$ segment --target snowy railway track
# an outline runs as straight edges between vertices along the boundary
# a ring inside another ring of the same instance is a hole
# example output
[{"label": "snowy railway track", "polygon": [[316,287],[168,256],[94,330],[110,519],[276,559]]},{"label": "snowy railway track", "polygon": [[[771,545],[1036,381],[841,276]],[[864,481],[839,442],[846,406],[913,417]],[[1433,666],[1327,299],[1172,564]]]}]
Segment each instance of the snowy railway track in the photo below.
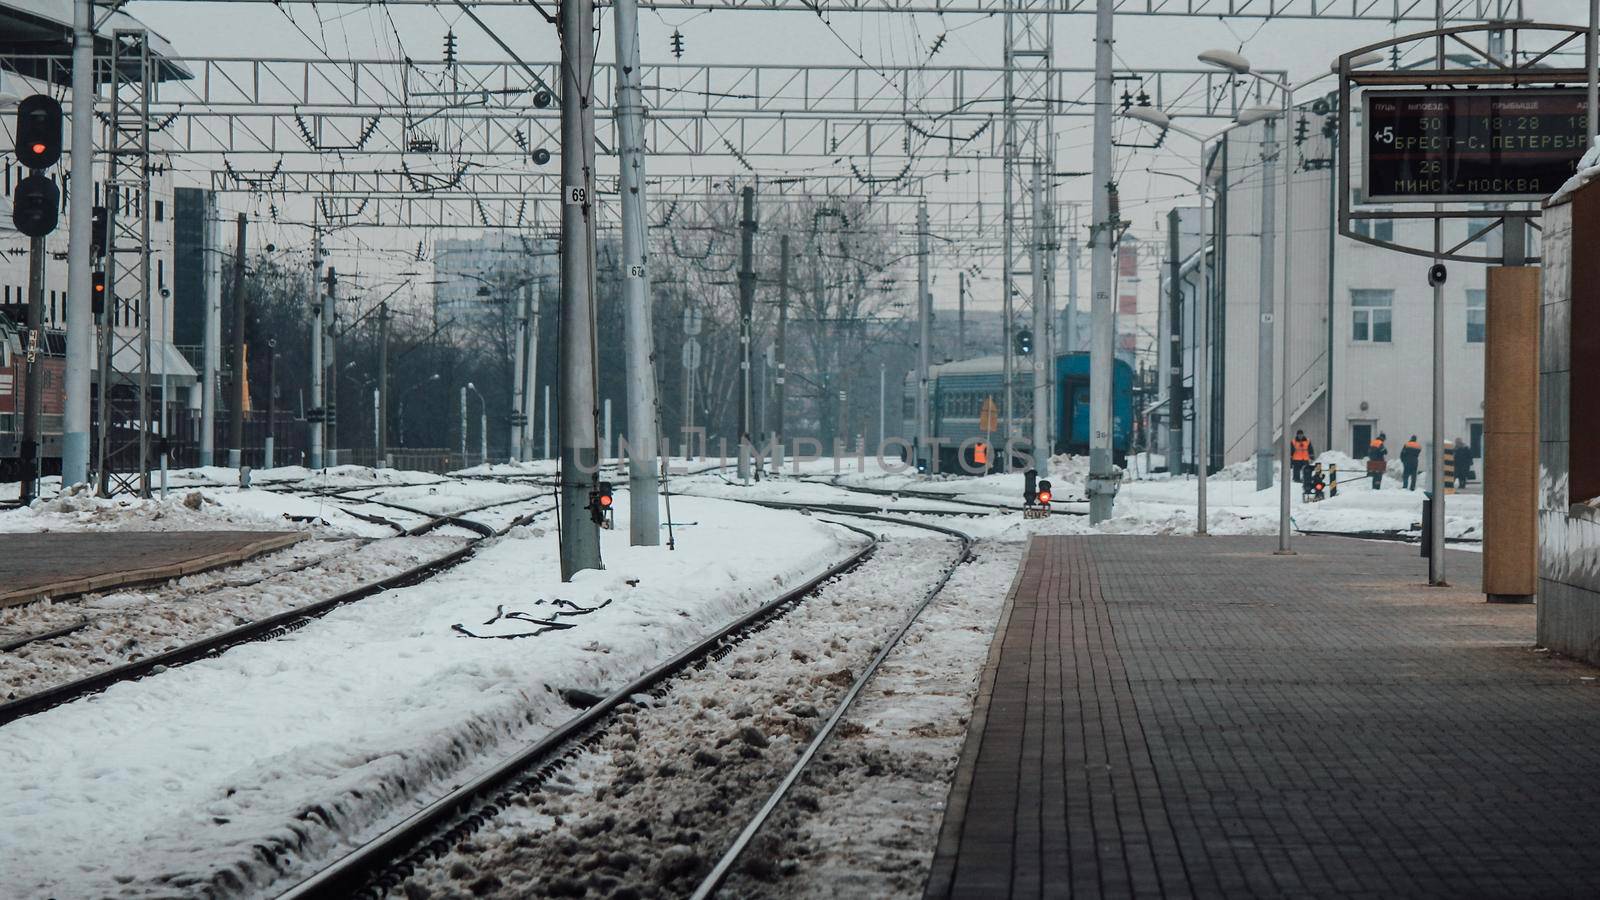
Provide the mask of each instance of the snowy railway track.
[{"label": "snowy railway track", "polygon": [[[334,609],[389,590],[420,584],[470,559],[485,539],[501,535],[555,509],[552,503],[518,515],[501,527],[466,518],[466,516],[546,499],[541,493],[483,503],[438,514],[390,502],[388,506],[429,517],[423,524],[406,529],[409,535],[423,534],[451,524],[469,531],[475,535],[453,550],[393,574],[361,584],[328,597],[247,622],[169,650],[117,664],[85,676],[39,690],[0,704],[0,726],[102,691],[114,685],[221,654],[233,646],[272,639],[296,630]],[[12,643],[7,652],[41,642],[72,637],[92,623],[85,622]],[[286,572],[276,572],[252,583],[260,584]],[[295,567],[285,571],[300,571],[307,567]],[[215,585],[205,585],[200,590],[209,590]]]},{"label": "snowy railway track", "polygon": [[[842,522],[837,524],[873,538],[865,546],[827,571],[732,622],[602,698],[590,698],[592,705],[531,745],[445,795],[285,892],[285,898],[386,897],[434,860],[456,849],[520,797],[541,787],[605,736],[627,709],[634,708],[642,697],[660,698],[671,692],[677,679],[687,678],[728,654],[868,563],[883,546],[880,534]],[[935,533],[956,540],[959,550],[932,580],[932,584],[853,682],[768,800],[747,823],[709,877],[707,890],[713,891],[824,744],[864,686],[960,565],[971,559],[972,538],[961,531],[929,523],[868,512],[799,505],[801,510],[816,514],[841,515]],[[772,507],[769,503],[739,499],[753,505]]]}]

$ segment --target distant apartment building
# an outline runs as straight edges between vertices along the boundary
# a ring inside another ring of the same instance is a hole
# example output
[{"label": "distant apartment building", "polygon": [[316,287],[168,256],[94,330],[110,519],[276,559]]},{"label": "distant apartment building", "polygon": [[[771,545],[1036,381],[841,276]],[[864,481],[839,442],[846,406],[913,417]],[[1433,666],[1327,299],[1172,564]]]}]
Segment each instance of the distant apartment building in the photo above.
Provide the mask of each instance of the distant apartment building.
[{"label": "distant apartment building", "polygon": [[537,290],[541,279],[553,284],[559,270],[554,241],[544,238],[532,238],[514,232],[488,231],[473,237],[440,239],[434,243],[433,258],[435,275],[434,320],[441,325],[448,322],[466,326],[491,318],[512,298],[520,296],[525,285]]}]

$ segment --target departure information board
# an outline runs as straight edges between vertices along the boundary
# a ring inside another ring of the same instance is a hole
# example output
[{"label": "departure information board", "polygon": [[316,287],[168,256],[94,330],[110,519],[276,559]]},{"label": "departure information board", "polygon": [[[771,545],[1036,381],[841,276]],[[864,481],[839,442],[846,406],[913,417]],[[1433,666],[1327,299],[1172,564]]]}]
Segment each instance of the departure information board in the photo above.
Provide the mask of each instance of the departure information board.
[{"label": "departure information board", "polygon": [[1573,173],[1587,145],[1584,90],[1557,89],[1408,92],[1366,92],[1364,96],[1366,139],[1364,167],[1365,200],[1369,202],[1501,201],[1544,199],[1559,188]]}]

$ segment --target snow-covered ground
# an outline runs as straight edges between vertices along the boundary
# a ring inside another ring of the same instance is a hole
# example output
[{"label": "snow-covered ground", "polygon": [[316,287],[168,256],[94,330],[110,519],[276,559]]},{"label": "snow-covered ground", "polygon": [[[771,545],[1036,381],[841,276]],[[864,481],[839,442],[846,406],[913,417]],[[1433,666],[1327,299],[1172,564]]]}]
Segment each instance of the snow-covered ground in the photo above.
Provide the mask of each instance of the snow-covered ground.
[{"label": "snow-covered ground", "polygon": [[260,891],[278,875],[262,847],[287,871],[332,849],[339,838],[406,812],[415,798],[469,773],[506,740],[530,738],[572,715],[555,691],[566,686],[603,691],[844,556],[862,538],[817,518],[706,499],[679,497],[673,503],[679,548],[628,548],[625,509],[617,530],[602,537],[609,568],[560,583],[555,533],[524,527],[490,543],[472,560],[424,584],[368,598],[275,641],[248,645],[0,728],[0,878],[12,896],[191,895],[210,887]]},{"label": "snow-covered ground", "polygon": [[417,566],[462,546],[462,539],[430,535],[371,541],[349,539],[305,541],[239,565],[172,580],[153,587],[87,595],[59,602],[41,602],[0,609],[0,643],[41,634],[82,622],[86,625],[68,634],[24,646],[5,655],[0,671],[0,699],[11,700],[112,667],[154,655],[246,623],[318,601]]},{"label": "snow-covered ground", "polygon": [[[781,619],[748,637],[731,653],[673,686],[658,702],[624,711],[597,744],[537,791],[521,796],[459,848],[415,875],[402,891],[407,897],[452,896],[686,896],[765,799],[862,668],[956,557],[954,540],[901,526],[872,524],[889,537],[868,563],[836,580]],[[793,826],[774,822],[740,864],[753,884],[726,888],[723,896],[770,896],[806,851],[789,838]],[[802,811],[816,809],[822,792],[806,784],[790,802]],[[884,896],[862,885],[842,896]],[[843,765],[838,748],[823,751]]]}]

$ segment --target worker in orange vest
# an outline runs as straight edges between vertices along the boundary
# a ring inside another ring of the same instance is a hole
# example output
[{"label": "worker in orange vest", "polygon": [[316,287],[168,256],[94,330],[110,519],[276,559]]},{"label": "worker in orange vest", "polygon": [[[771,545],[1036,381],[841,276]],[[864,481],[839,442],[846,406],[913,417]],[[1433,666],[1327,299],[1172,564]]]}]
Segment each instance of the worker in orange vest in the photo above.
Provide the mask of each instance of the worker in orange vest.
[{"label": "worker in orange vest", "polygon": [[1416,435],[1412,435],[1408,441],[1404,444],[1400,453],[1400,460],[1402,464],[1403,488],[1407,490],[1416,490],[1421,451],[1422,447]]},{"label": "worker in orange vest", "polygon": [[1372,490],[1381,490],[1381,482],[1386,470],[1388,450],[1386,446],[1386,434],[1380,433],[1376,438],[1372,439],[1367,454],[1366,470],[1368,475],[1372,478]]},{"label": "worker in orange vest", "polygon": [[985,442],[980,441],[975,444],[973,451],[973,457],[975,466],[980,468],[982,471],[987,472],[989,464],[989,458],[988,447]]},{"label": "worker in orange vest", "polygon": [[1291,467],[1293,480],[1301,483],[1304,479],[1304,472],[1310,464],[1314,454],[1313,446],[1302,430],[1297,430],[1295,437],[1291,442]]}]

